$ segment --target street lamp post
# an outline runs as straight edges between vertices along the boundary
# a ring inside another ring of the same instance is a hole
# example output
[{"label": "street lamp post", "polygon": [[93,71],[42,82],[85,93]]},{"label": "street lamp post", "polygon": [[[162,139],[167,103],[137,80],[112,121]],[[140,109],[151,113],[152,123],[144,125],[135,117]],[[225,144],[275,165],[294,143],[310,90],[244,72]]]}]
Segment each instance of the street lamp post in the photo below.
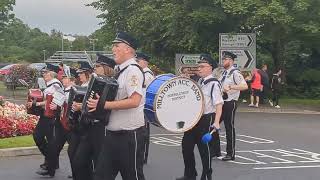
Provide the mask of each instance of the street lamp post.
[{"label": "street lamp post", "polygon": [[43,50],[43,60],[45,63],[46,55],[46,50]]},{"label": "street lamp post", "polygon": [[95,39],[93,38],[88,40],[90,40],[90,44],[91,42],[93,46],[93,51],[95,51],[95,41],[98,41],[98,39]]},{"label": "street lamp post", "polygon": [[62,32],[62,46],[61,49],[63,53],[64,50],[64,34]]}]

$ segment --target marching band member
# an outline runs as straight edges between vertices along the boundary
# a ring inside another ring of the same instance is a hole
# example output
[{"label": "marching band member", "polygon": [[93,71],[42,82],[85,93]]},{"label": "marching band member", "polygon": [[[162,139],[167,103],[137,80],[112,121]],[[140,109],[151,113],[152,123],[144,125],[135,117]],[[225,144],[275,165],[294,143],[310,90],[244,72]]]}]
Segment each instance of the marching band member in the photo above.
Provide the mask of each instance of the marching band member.
[{"label": "marching band member", "polygon": [[228,51],[224,51],[222,59],[223,61],[223,66],[225,70],[220,78],[221,83],[223,87],[224,95],[224,101],[222,118],[221,118],[224,122],[226,133],[227,145],[226,149],[227,155],[221,159],[225,161],[235,160],[235,129],[234,125],[235,115],[237,107],[237,102],[241,91],[248,89],[247,83],[246,82],[240,71],[233,66],[234,60],[238,56]]},{"label": "marching band member", "polygon": [[[143,172],[143,154],[138,150],[143,148],[143,129],[145,124],[143,108],[145,103],[141,100],[144,98],[143,87],[144,75],[137,63],[135,57],[136,53],[137,43],[135,39],[126,33],[120,31],[113,42],[112,51],[114,55],[115,61],[118,64],[116,78],[118,81],[119,86],[115,100],[105,102],[104,108],[112,110],[108,124],[106,127],[107,130],[102,149],[99,157],[94,179],[97,180],[114,180],[119,171],[124,180],[130,180],[134,179],[141,180],[145,179]],[[88,106],[91,112],[96,110],[99,97],[97,96],[97,100],[91,99],[88,100]]]},{"label": "marching band member", "polygon": [[[75,171],[74,175],[76,180],[88,180],[92,179],[92,175],[95,169],[99,153],[102,145],[105,132],[105,123],[98,120],[92,119],[89,125],[84,130],[84,134],[82,135],[73,160],[74,162],[74,167]],[[110,76],[114,76],[114,69],[115,63],[113,59],[107,57],[102,55],[98,55],[98,58],[95,65],[94,71],[97,75]]]},{"label": "marching band member", "polygon": [[[77,175],[83,172],[77,172],[77,165],[75,161],[75,155],[77,151],[81,139],[83,135],[83,127],[81,127],[79,123],[77,123],[70,133],[70,141],[68,149],[68,153],[69,157],[71,160],[71,165],[72,175],[73,179],[78,180]],[[92,70],[91,66],[86,62],[81,62],[80,67],[76,72],[79,78],[80,84],[80,86],[85,87],[87,87],[89,82],[90,75]],[[73,111],[78,112],[76,111],[81,111],[82,105],[82,103],[73,102],[72,107]],[[83,173],[90,173],[91,166],[89,162],[88,165]]]},{"label": "marching band member", "polygon": [[[61,123],[61,120],[56,122],[56,130],[55,128],[56,136],[57,149],[58,157],[58,165],[59,163],[59,157],[60,153],[64,146],[67,141],[69,145],[70,144],[71,136],[71,134],[69,130],[65,129]],[[68,103],[69,93],[71,89],[72,85],[74,85],[74,81],[75,81],[73,74],[71,77],[65,74],[61,76],[64,89],[65,99],[65,103]],[[68,152],[68,155],[70,163],[71,165],[71,156]],[[63,114],[62,112],[60,118],[63,118]],[[65,111],[67,111],[67,109],[62,110]],[[70,177],[71,179],[71,176],[67,176]]]},{"label": "marching band member", "polygon": [[[153,73],[148,67],[150,61],[150,57],[147,55],[143,53],[139,53],[139,51],[136,55],[137,62],[139,65],[143,70],[145,77],[145,84],[144,93],[146,93],[146,90],[147,88],[155,78]],[[145,125],[145,139],[143,151],[144,161],[143,159],[144,164],[146,164],[148,159],[149,148],[150,138],[150,125],[145,116]],[[142,100],[145,101],[145,99]]]},{"label": "marching band member", "polygon": [[[54,128],[56,119],[60,117],[55,113],[53,117],[49,117],[45,116],[45,111],[40,117],[39,121],[34,131],[33,136],[35,142],[37,146],[40,151],[45,157],[45,164],[41,165],[42,168],[38,171],[36,173],[43,176],[47,176],[54,177],[57,164],[57,148],[56,146]],[[60,81],[54,78],[53,72],[46,68],[42,70],[42,74],[47,86],[47,87],[44,91],[44,96],[45,98],[48,94],[52,94],[56,91],[63,91]],[[46,100],[42,102],[36,102],[35,106],[40,106],[46,109],[57,110],[57,105],[53,103],[50,104],[50,107],[45,107],[46,103]],[[32,102],[28,102],[27,105],[28,107],[32,106]]]},{"label": "marching band member", "polygon": [[196,180],[197,173],[195,165],[194,147],[197,145],[200,155],[202,163],[203,170],[202,171],[201,180],[212,180],[212,170],[211,163],[210,150],[209,145],[201,142],[202,136],[210,131],[211,125],[217,129],[220,129],[219,123],[222,111],[223,100],[222,97],[222,88],[219,81],[212,76],[213,69],[217,67],[217,63],[207,54],[202,54],[198,63],[198,75],[202,78],[198,81],[203,92],[204,96],[205,103],[204,112],[201,118],[197,124],[190,130],[184,133],[182,141],[182,150],[185,168],[184,171],[184,176],[176,179],[177,180]]}]

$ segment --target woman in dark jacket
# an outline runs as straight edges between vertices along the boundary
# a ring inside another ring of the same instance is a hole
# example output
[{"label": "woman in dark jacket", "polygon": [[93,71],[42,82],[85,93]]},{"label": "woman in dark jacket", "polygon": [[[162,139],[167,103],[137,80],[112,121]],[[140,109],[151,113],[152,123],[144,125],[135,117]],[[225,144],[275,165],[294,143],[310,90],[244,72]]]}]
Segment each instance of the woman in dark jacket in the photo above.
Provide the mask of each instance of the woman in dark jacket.
[{"label": "woman in dark jacket", "polygon": [[273,74],[273,76],[271,82],[271,89],[273,94],[272,103],[270,100],[269,102],[272,107],[274,105],[275,108],[280,108],[279,103],[279,95],[282,82],[281,76],[282,72],[282,70],[280,69],[276,72],[278,73]]}]

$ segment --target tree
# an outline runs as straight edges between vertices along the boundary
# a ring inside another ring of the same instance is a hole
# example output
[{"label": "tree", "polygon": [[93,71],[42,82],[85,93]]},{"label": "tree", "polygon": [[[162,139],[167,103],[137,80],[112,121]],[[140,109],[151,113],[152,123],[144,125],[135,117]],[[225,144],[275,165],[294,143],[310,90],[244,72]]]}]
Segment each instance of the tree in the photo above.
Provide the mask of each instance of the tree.
[{"label": "tree", "polygon": [[2,31],[8,23],[14,16],[11,12],[13,9],[13,5],[15,5],[15,0],[1,0],[0,5],[0,34]]}]

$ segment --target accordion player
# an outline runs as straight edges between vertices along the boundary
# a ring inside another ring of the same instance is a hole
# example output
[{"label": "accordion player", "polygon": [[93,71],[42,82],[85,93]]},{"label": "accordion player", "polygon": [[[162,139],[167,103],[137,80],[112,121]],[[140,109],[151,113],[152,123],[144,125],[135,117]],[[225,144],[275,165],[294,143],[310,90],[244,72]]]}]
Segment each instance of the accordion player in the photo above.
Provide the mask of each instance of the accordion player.
[{"label": "accordion player", "polygon": [[85,96],[84,102],[88,101],[90,98],[95,99],[96,99],[96,93],[100,96],[96,110],[93,112],[88,112],[89,110],[87,103],[83,103],[82,108],[82,113],[80,119],[80,123],[89,124],[93,121],[91,120],[97,120],[103,122],[107,125],[109,121],[109,117],[111,112],[111,110],[105,110],[104,107],[105,101],[112,101],[116,98],[118,88],[118,84],[115,78],[106,76],[102,76],[98,75],[100,76],[92,76],[89,83],[88,88],[88,90]]},{"label": "accordion player", "polygon": [[77,126],[78,120],[81,114],[81,112],[79,111],[74,111],[72,108],[72,106],[73,102],[82,103],[85,95],[87,91],[87,87],[84,87],[75,85],[71,87],[69,95],[68,102],[63,105],[63,111],[62,116],[60,119],[61,122],[63,126],[66,130],[70,130],[75,128]]},{"label": "accordion player", "polygon": [[43,100],[43,96],[44,96],[42,91],[39,89],[29,89],[28,94],[28,98],[27,102],[32,102],[32,106],[28,108],[27,109],[27,113],[30,114],[36,115],[38,116],[42,113],[43,109],[41,107],[37,107],[36,104],[36,102],[42,102]]}]

